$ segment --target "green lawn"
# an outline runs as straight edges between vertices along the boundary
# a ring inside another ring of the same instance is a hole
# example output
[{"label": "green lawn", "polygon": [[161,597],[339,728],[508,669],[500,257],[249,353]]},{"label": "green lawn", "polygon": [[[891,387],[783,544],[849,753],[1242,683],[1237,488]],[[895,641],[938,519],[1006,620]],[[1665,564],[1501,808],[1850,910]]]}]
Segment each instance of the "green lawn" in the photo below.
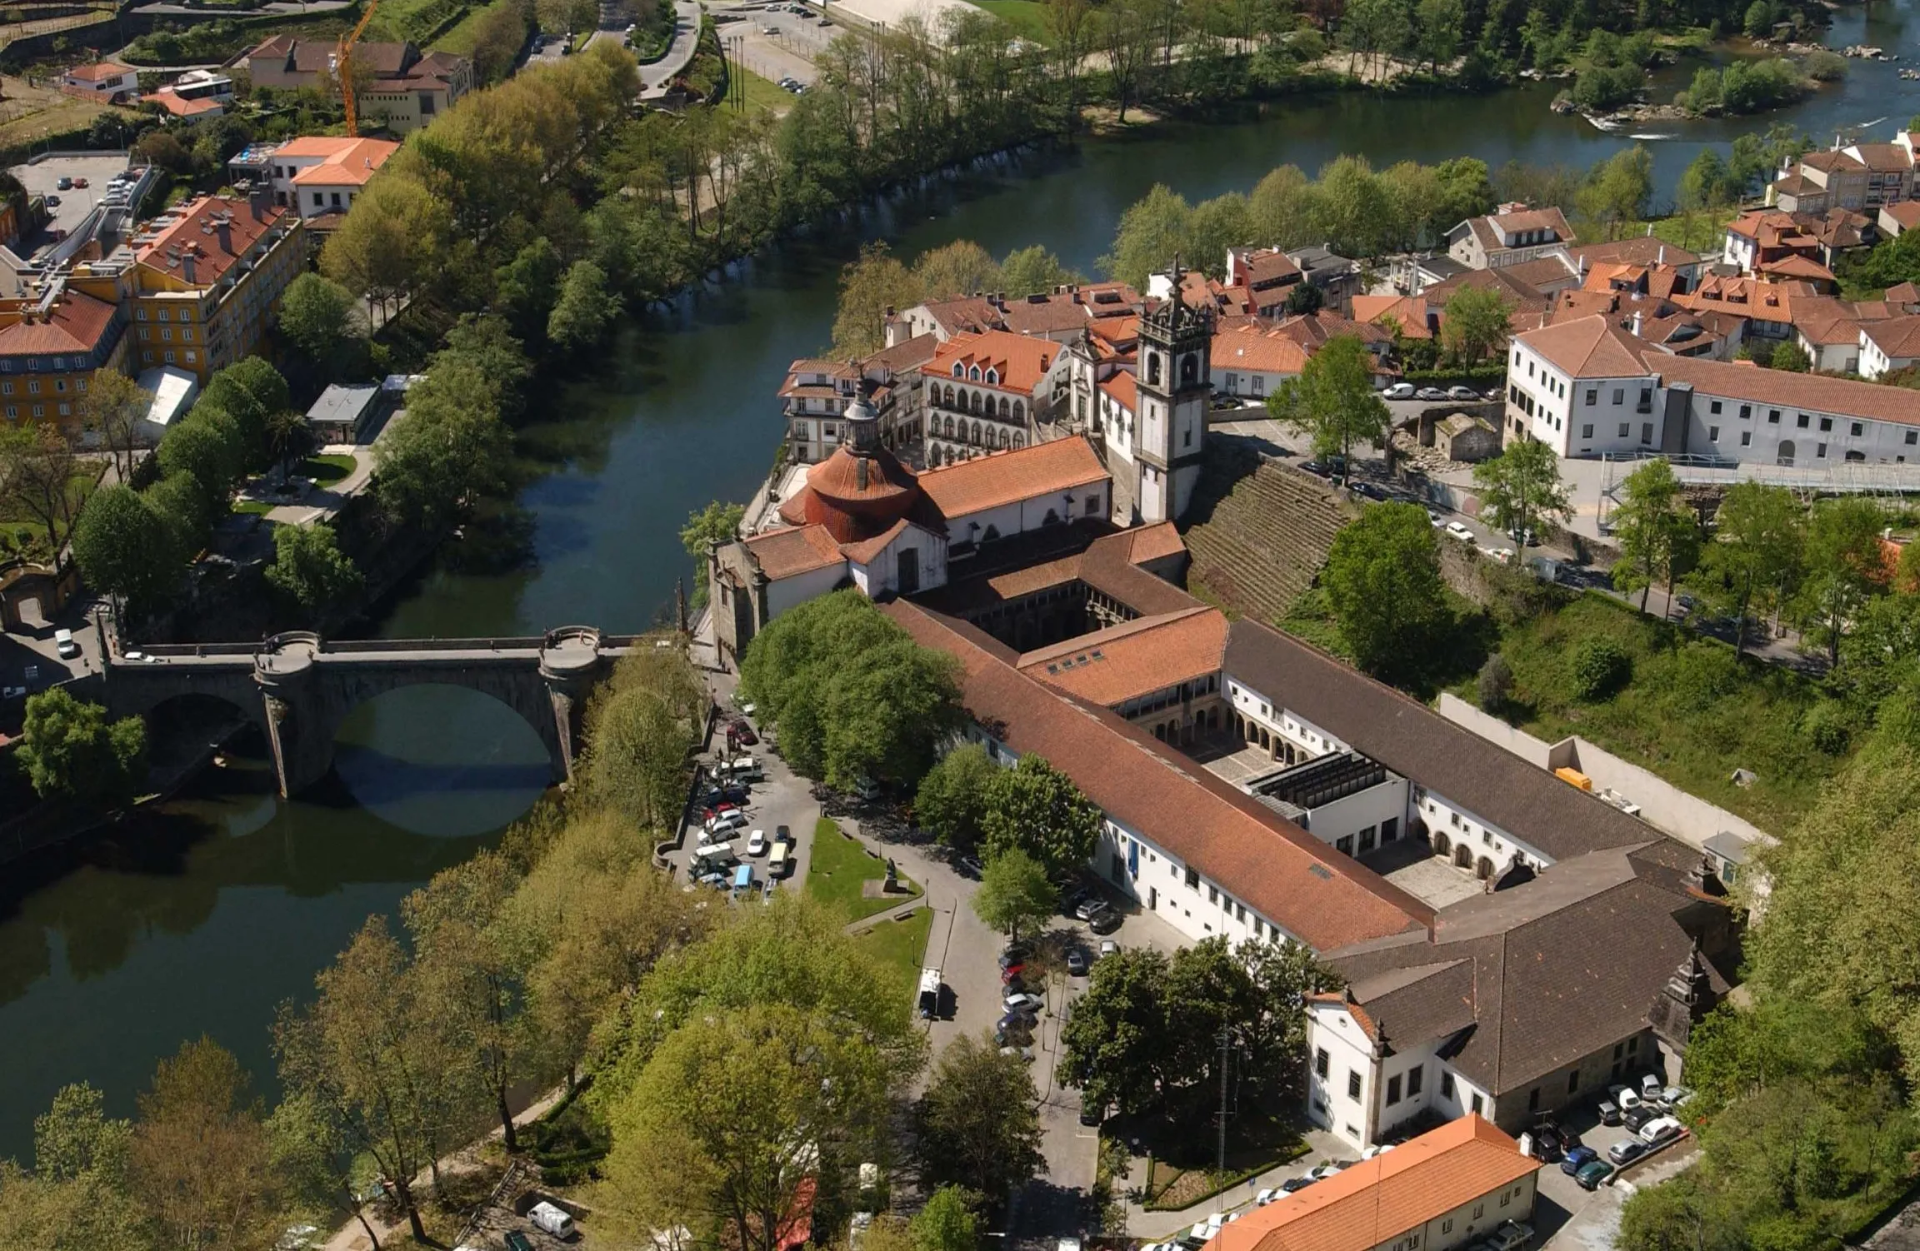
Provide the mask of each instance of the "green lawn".
[{"label": "green lawn", "polygon": [[1719,212],[1702,211],[1691,213],[1681,213],[1651,221],[1653,232],[1660,239],[1704,256],[1715,256],[1720,252],[1725,232],[1725,225],[1732,217]]},{"label": "green lawn", "polygon": [[255,500],[236,500],[231,508],[234,513],[264,516],[276,506],[266,501]]},{"label": "green lawn", "polygon": [[[1785,837],[1847,758],[1814,750],[1802,729],[1803,717],[1825,699],[1818,683],[1796,673],[1749,660],[1735,664],[1730,646],[1638,614],[1622,603],[1591,593],[1504,630],[1496,645],[1516,676],[1511,721],[1549,743],[1575,733],[1649,770],[1685,791],[1744,816],[1769,832]],[[1570,695],[1568,673],[1573,653],[1584,640],[1610,638],[1632,659],[1632,680],[1611,698],[1584,704]],[[1759,779],[1744,789],[1730,781],[1735,768],[1751,769]],[[1471,677],[1452,686],[1456,695],[1475,702],[1475,681]]]},{"label": "green lawn", "polygon": [[317,455],[306,458],[299,471],[300,475],[311,478],[318,486],[327,486],[346,478],[356,467],[355,458],[349,455]]},{"label": "green lawn", "polygon": [[975,6],[1003,19],[1013,26],[1020,37],[1043,46],[1050,42],[1045,20],[1046,5],[1039,0],[971,0]]},{"label": "green lawn", "polygon": [[795,97],[775,83],[743,67],[736,66],[733,71],[738,75],[745,97],[745,104],[748,112],[768,111],[780,117],[791,109]]},{"label": "green lawn", "polygon": [[493,3],[478,5],[470,9],[460,21],[430,45],[431,50],[444,51],[464,56],[470,56],[478,36],[480,21],[486,13],[514,2],[514,0],[493,0]]},{"label": "green lawn", "polygon": [[811,856],[804,889],[807,896],[840,911],[851,922],[883,911],[919,896],[918,886],[901,878],[908,891],[883,898],[868,898],[863,895],[863,883],[884,880],[886,869],[884,859],[869,855],[861,843],[845,835],[831,819],[823,818],[817,822]]},{"label": "green lawn", "polygon": [[852,941],[880,965],[889,979],[898,987],[899,1000],[906,1010],[911,1010],[917,989],[919,971],[922,966],[932,921],[932,911],[923,907],[904,920],[881,922],[873,928],[854,936]]},{"label": "green lawn", "polygon": [[441,24],[466,11],[466,0],[383,0],[369,23],[364,36],[370,40],[400,41],[429,39]]}]

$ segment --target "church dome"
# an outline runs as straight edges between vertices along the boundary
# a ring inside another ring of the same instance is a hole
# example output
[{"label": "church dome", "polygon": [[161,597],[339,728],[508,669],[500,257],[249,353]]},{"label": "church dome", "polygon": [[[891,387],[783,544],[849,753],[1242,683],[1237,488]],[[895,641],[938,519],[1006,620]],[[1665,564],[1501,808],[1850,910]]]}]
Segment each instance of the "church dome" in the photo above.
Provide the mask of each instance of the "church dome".
[{"label": "church dome", "polygon": [[823,525],[839,542],[855,542],[881,532],[908,513],[921,495],[916,476],[881,445],[859,452],[845,443],[827,459],[811,468],[807,478],[806,521]]}]

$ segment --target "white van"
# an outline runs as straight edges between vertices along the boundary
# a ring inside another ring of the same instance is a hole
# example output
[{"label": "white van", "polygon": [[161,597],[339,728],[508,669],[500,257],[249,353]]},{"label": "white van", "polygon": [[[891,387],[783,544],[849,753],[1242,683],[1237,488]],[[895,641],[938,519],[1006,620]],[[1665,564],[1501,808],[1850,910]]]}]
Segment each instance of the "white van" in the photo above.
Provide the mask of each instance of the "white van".
[{"label": "white van", "polygon": [[773,844],[767,866],[767,872],[770,879],[783,877],[792,869],[791,844],[785,841],[778,841]]},{"label": "white van", "polygon": [[55,631],[54,637],[57,655],[61,658],[74,658],[80,654],[80,649],[70,629],[62,628]]},{"label": "white van", "polygon": [[528,1212],[528,1218],[537,1228],[563,1239],[572,1238],[574,1231],[574,1224],[570,1215],[552,1203],[542,1201],[535,1204]]},{"label": "white van", "polygon": [[729,842],[713,844],[699,848],[692,857],[692,866],[694,874],[730,867],[738,862],[738,857],[733,844]]},{"label": "white van", "polygon": [[764,772],[758,760],[751,756],[743,756],[733,760],[725,766],[728,777],[735,782],[758,782],[764,780]]}]

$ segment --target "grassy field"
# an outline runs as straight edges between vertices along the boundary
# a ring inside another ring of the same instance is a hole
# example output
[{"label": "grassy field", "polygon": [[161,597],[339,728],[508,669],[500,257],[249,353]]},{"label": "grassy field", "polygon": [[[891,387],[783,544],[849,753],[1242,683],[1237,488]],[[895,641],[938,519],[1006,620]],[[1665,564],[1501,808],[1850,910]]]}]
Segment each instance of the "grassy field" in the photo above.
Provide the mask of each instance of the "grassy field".
[{"label": "grassy field", "polygon": [[1682,213],[1654,220],[1650,224],[1654,234],[1663,240],[1704,256],[1717,256],[1721,250],[1727,221],[1732,219],[1719,213],[1702,211],[1695,213]]},{"label": "grassy field", "polygon": [[356,467],[356,460],[350,455],[316,455],[307,458],[299,469],[299,474],[311,478],[318,486],[327,486],[346,478]]},{"label": "grassy field", "polygon": [[[28,516],[21,510],[8,508],[0,503],[0,559],[6,559],[44,543],[46,539],[46,528],[38,520]],[[98,464],[87,466],[84,472],[77,473],[68,481],[68,495],[76,512],[97,487],[101,470]]]},{"label": "grassy field", "polygon": [[881,966],[889,980],[896,985],[899,1000],[904,1010],[911,1011],[932,922],[932,911],[923,907],[904,920],[882,922],[870,929],[854,936],[853,941]]},{"label": "grassy field", "polygon": [[[1802,729],[1803,721],[1825,699],[1815,681],[1778,667],[1734,658],[1730,646],[1638,614],[1618,601],[1588,593],[1559,610],[1547,612],[1503,632],[1496,646],[1515,674],[1515,693],[1507,719],[1549,743],[1575,733],[1655,773],[1684,790],[1733,811],[1776,835],[1786,835],[1846,759],[1816,751]],[[1585,704],[1570,696],[1567,673],[1579,644],[1599,637],[1615,642],[1633,661],[1632,679],[1611,698]],[[1751,769],[1759,779],[1744,789],[1730,781],[1735,768]],[[1466,679],[1451,688],[1463,699],[1476,700],[1474,680]]]},{"label": "grassy field", "polygon": [[369,23],[365,36],[369,40],[397,41],[426,39],[438,27],[458,14],[465,13],[469,7],[466,0],[382,0],[379,8]]},{"label": "grassy field", "polygon": [[1045,21],[1046,5],[1039,0],[972,0],[975,6],[1003,19],[1015,28],[1020,37],[1043,46],[1050,42]]},{"label": "grassy field", "polygon": [[817,823],[805,887],[806,896],[839,910],[850,921],[867,917],[917,897],[920,893],[916,885],[902,878],[906,891],[883,898],[867,898],[863,893],[863,883],[884,880],[887,862],[869,854],[860,842],[844,834],[832,819],[822,818]]},{"label": "grassy field", "polygon": [[32,142],[47,136],[65,133],[91,124],[105,108],[55,92],[31,86],[23,79],[8,77],[0,80],[0,92],[5,96],[0,102],[0,146],[10,146]]},{"label": "grassy field", "polygon": [[746,110],[750,112],[766,111],[780,117],[791,109],[795,97],[775,83],[743,67],[736,66],[733,71],[738,77],[745,95]]},{"label": "grassy field", "polygon": [[469,9],[460,21],[430,45],[432,50],[444,51],[464,56],[471,55],[478,36],[480,21],[486,13],[512,2],[512,0],[493,0],[493,3],[477,5]]}]

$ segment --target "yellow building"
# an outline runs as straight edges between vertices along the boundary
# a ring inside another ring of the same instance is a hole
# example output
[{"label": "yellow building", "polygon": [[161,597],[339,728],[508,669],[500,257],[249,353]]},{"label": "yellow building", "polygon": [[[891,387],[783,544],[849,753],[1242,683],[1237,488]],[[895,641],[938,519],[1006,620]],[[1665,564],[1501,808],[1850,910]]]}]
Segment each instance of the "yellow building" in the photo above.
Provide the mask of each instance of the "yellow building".
[{"label": "yellow building", "polygon": [[26,421],[55,422],[75,430],[91,373],[100,368],[124,368],[127,349],[123,312],[110,297],[103,299],[56,281],[35,297],[0,301],[0,426]]},{"label": "yellow building", "polygon": [[295,212],[260,201],[204,196],[154,219],[134,242],[135,260],[131,298],[132,356],[139,369],[173,364],[197,375],[203,383],[213,373],[255,351],[269,327],[282,292],[304,268],[305,252],[301,220]]}]

